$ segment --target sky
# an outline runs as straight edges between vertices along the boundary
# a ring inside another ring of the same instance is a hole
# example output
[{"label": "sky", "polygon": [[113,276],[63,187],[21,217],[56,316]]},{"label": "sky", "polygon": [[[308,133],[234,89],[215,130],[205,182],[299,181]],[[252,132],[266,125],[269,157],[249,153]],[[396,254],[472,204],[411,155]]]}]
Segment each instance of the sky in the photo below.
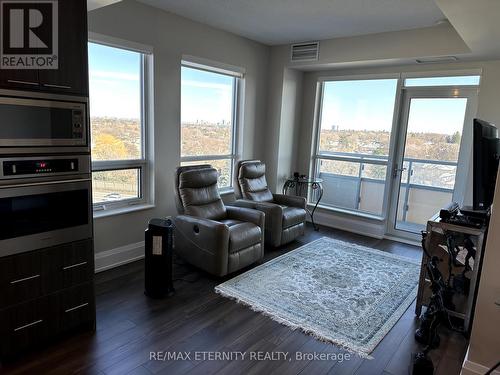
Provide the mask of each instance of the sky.
[{"label": "sky", "polygon": [[134,119],[139,119],[141,115],[141,53],[114,48],[93,43],[89,43],[89,64],[90,86],[90,112],[92,117],[112,117]]},{"label": "sky", "polygon": [[[331,129],[333,125],[340,130],[382,130],[390,132],[392,127],[397,82],[396,78],[375,80],[335,81],[325,82],[324,89],[321,124],[322,129]],[[412,132],[431,132],[443,134],[452,134],[458,131],[462,133],[463,123],[467,100],[462,98],[438,99],[412,99],[409,119],[408,130]]]},{"label": "sky", "polygon": [[229,124],[232,116],[232,108],[233,86],[234,78],[229,76],[199,70],[186,67],[182,67],[181,76],[181,123],[202,121],[212,123],[224,123]]}]

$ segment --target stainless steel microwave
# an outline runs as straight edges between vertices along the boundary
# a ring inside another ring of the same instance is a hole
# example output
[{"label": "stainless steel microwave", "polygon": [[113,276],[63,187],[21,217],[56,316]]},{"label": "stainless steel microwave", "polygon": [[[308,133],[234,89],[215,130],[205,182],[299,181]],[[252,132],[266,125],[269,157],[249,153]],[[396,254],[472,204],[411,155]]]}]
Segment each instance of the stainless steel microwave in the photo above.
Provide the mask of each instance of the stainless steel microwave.
[{"label": "stainless steel microwave", "polygon": [[86,101],[76,101],[70,97],[74,101],[59,100],[49,97],[21,97],[0,95],[0,152],[4,153],[10,151],[4,149],[14,149],[18,152],[44,152],[43,148],[50,147],[52,152],[57,152],[59,148],[66,148],[63,152],[76,147],[81,149],[73,151],[83,151],[88,150],[88,134],[87,105]]}]

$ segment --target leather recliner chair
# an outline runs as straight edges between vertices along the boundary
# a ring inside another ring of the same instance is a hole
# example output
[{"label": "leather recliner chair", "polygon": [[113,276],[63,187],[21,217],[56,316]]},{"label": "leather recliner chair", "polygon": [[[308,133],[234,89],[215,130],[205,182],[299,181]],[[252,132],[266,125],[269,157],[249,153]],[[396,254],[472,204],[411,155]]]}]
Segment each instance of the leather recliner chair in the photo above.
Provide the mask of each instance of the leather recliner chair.
[{"label": "leather recliner chair", "polygon": [[306,211],[306,199],[303,197],[291,196],[271,193],[268,187],[265,174],[266,170],[265,164],[258,160],[246,160],[237,163],[234,175],[234,186],[237,199],[233,204],[240,207],[244,207],[256,209],[265,213],[266,217],[265,242],[274,247],[281,246],[294,240],[305,233]]},{"label": "leather recliner chair", "polygon": [[216,276],[224,276],[254,263],[262,260],[264,253],[264,228],[265,216],[262,212],[246,208],[225,206],[220,196],[217,185],[218,177],[218,171],[209,165],[199,165],[197,166],[185,166],[177,168],[175,182],[176,203],[179,216],[174,218],[175,230],[175,252],[186,261]]}]

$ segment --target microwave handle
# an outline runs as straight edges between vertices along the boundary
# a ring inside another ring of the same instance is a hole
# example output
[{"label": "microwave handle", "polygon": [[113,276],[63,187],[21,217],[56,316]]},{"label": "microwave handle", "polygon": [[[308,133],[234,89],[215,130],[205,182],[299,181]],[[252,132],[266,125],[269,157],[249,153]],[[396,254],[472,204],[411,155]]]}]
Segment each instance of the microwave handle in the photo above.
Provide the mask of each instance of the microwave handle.
[{"label": "microwave handle", "polygon": [[26,187],[41,186],[54,185],[70,183],[79,182],[89,182],[92,180],[89,178],[85,178],[83,179],[75,179],[61,180],[55,181],[41,182],[33,183],[17,184],[1,186],[0,189],[7,188],[17,188]]}]

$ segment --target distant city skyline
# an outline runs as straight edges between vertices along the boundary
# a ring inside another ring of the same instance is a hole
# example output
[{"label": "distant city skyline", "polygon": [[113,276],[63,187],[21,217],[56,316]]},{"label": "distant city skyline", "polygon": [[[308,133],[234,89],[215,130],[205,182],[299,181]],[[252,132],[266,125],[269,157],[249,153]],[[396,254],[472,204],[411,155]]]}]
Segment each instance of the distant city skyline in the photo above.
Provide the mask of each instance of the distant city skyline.
[{"label": "distant city skyline", "polygon": [[[354,80],[325,82],[324,86],[323,101],[321,117],[321,129],[326,130],[334,129],[339,130],[376,131],[392,132],[392,128],[397,84],[397,79],[378,79],[376,80]],[[435,133],[451,135],[457,132],[462,133],[467,100],[463,98],[420,98],[412,99],[408,127],[408,132],[419,133]]]}]

